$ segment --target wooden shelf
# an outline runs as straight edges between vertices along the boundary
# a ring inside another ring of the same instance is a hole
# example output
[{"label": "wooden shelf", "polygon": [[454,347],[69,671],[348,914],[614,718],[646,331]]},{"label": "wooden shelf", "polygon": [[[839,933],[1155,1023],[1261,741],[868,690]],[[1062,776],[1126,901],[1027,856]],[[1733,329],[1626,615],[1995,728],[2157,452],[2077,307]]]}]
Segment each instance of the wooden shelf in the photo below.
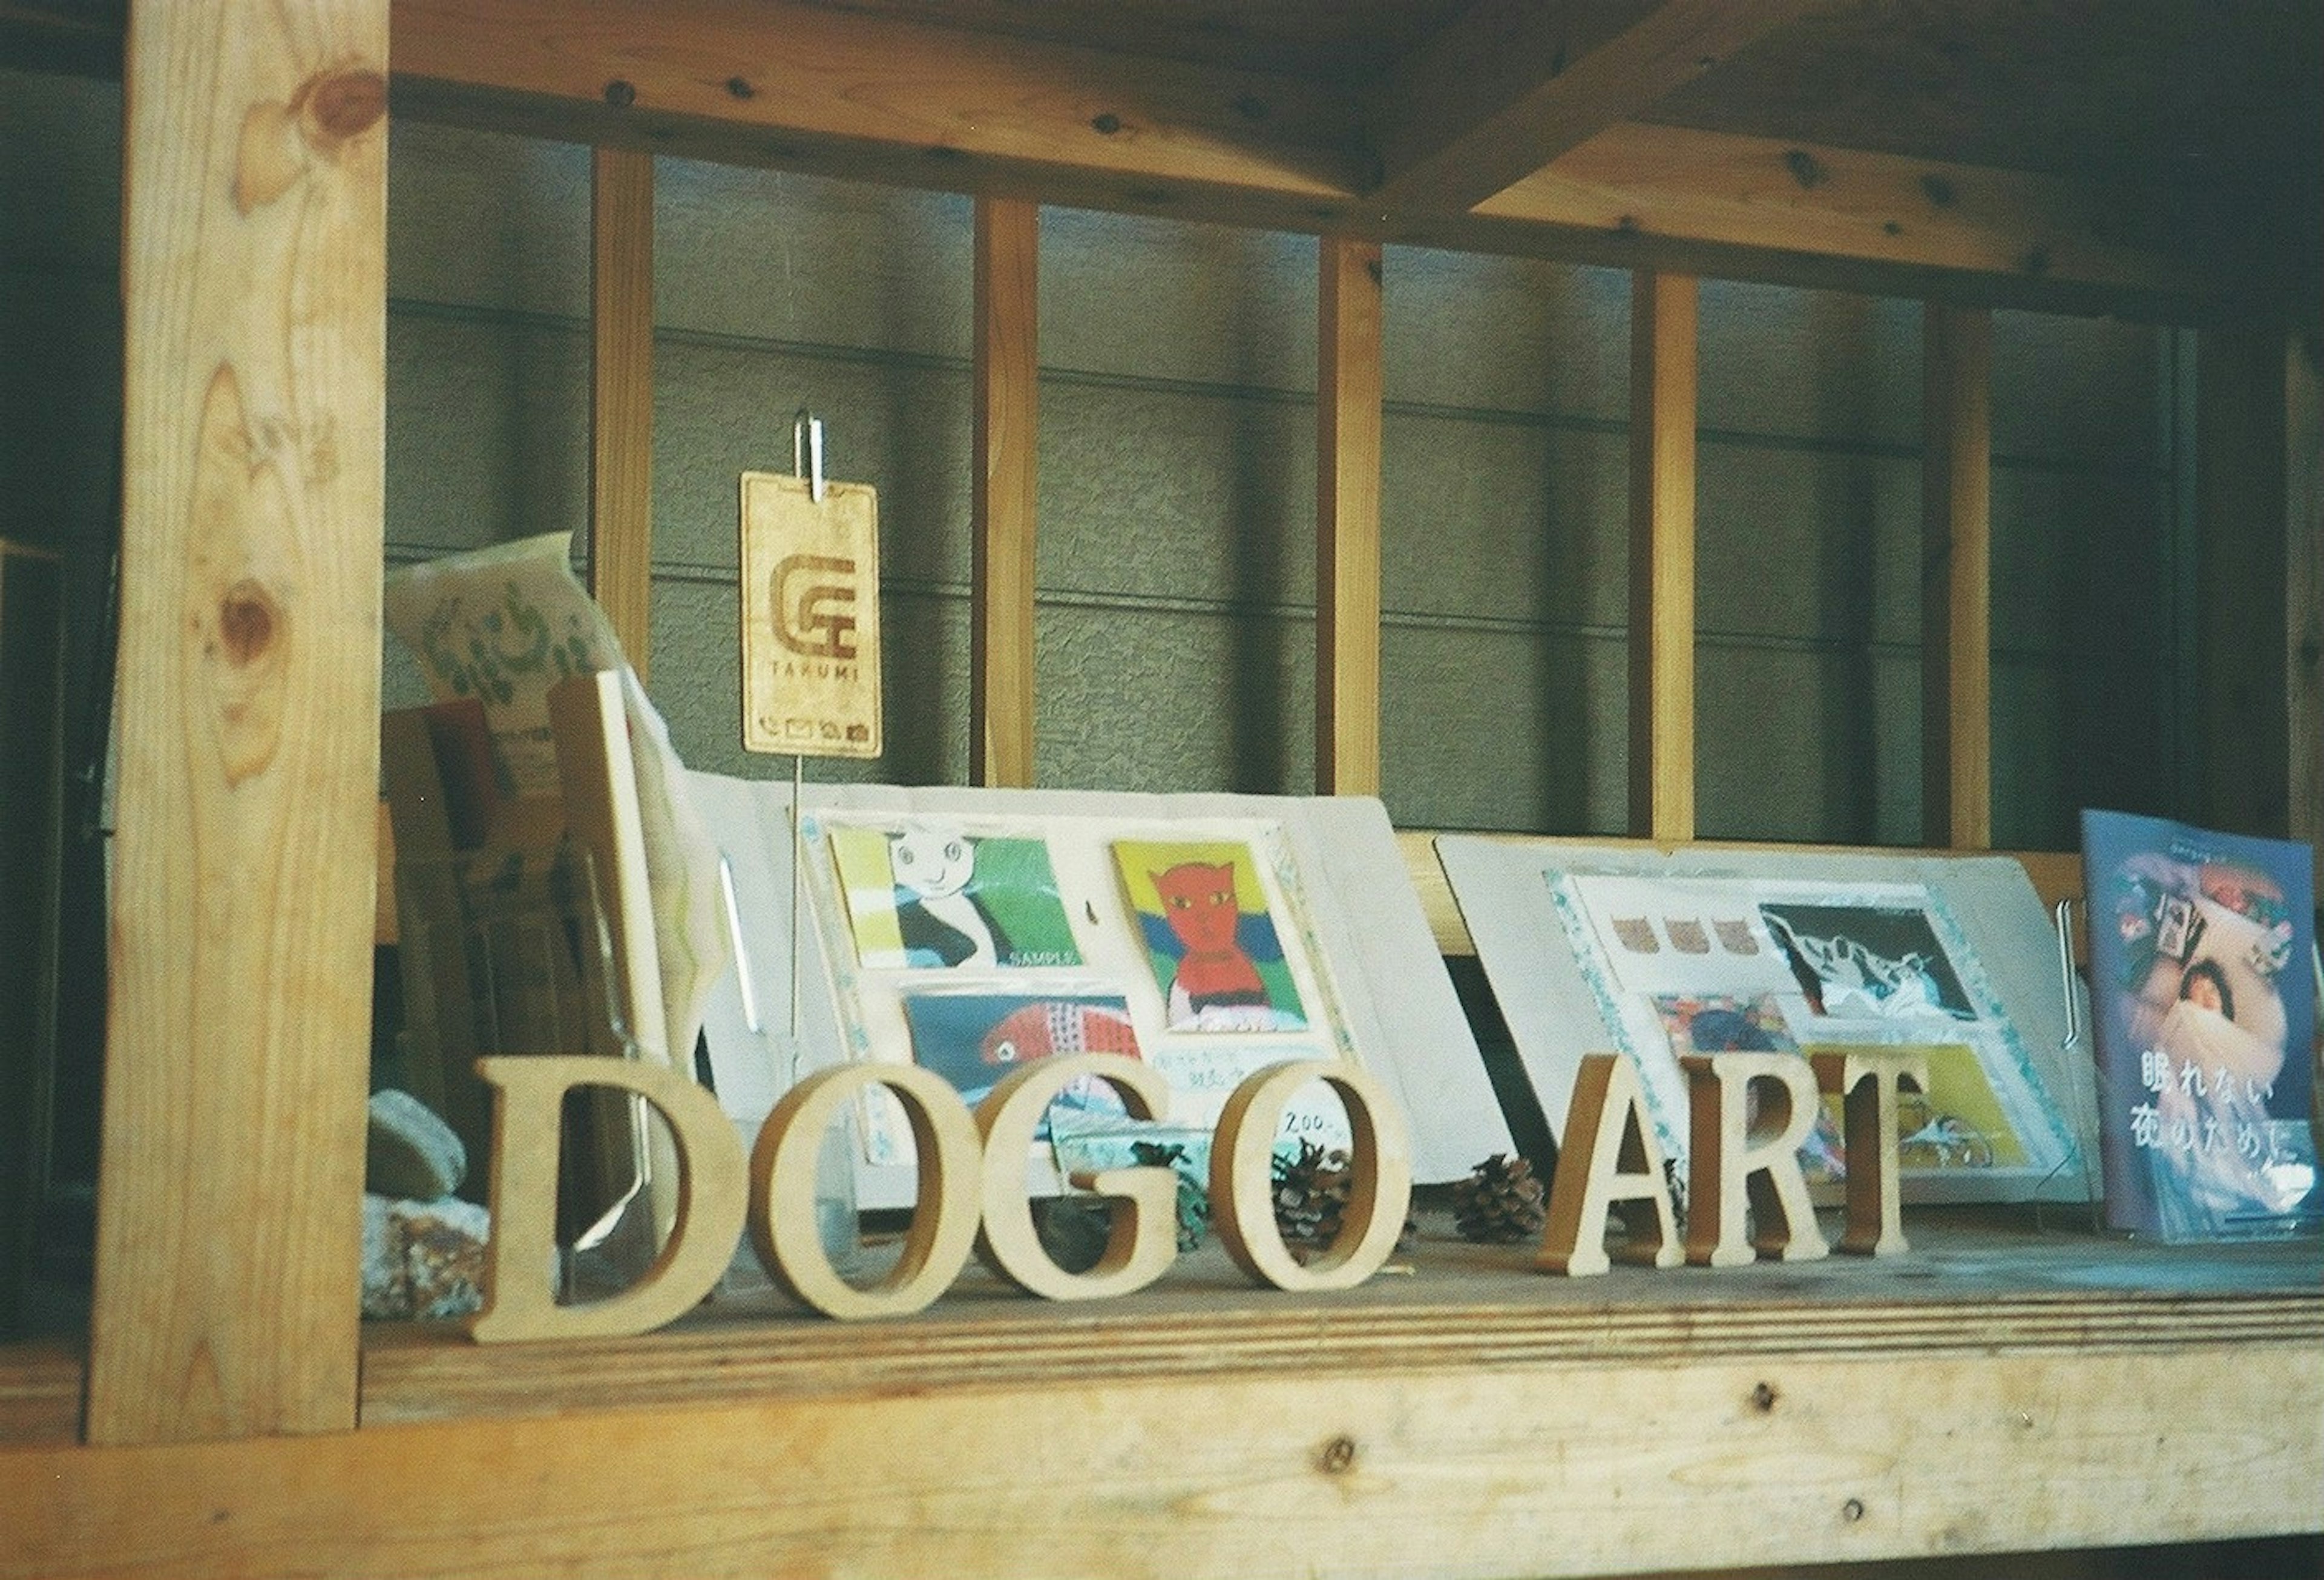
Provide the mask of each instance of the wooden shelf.
[{"label": "wooden shelf", "polygon": [[2034,1226],[2035,1208],[1908,1208],[1906,1256],[1662,1272],[1622,1265],[1603,1278],[1564,1279],[1533,1271],[1534,1246],[1488,1247],[1461,1242],[1441,1214],[1429,1216],[1425,1236],[1366,1284],[1333,1297],[1300,1297],[1254,1288],[1213,1244],[1181,1260],[1160,1283],[1130,1297],[1079,1307],[1035,1301],[973,1269],[927,1313],[893,1323],[835,1325],[770,1295],[735,1301],[645,1337],[612,1343],[481,1347],[443,1327],[375,1324],[365,1338],[363,1417],[365,1425],[832,1393],[1010,1385],[1077,1387],[1094,1378],[1209,1378],[1296,1367],[1318,1378],[1366,1370],[1477,1371],[1548,1364],[1653,1364],[1787,1355],[1916,1356],[2063,1346],[2167,1350],[2201,1343],[2303,1344],[2324,1339],[2324,1241],[2312,1237],[2230,1246],[2164,1246],[2055,1226],[2088,1210],[2044,1208],[2053,1226]]},{"label": "wooden shelf", "polygon": [[[1529,1271],[1530,1249],[1465,1245],[1436,1214],[1392,1271],[1342,1296],[1295,1298],[1253,1290],[1210,1247],[1140,1295],[1079,1309],[1036,1301],[973,1275],[918,1318],[847,1327],[774,1306],[704,1315],[625,1342],[481,1347],[444,1328],[375,1325],[363,1349],[363,1426],[353,1433],[175,1447],[13,1449],[0,1504],[14,1536],[0,1574],[401,1574],[554,1568],[959,1575],[1577,1574],[1720,1563],[1787,1564],[2265,1536],[2312,1525],[2315,1465],[2324,1461],[2324,1241],[2181,1248],[2107,1239],[2020,1209],[1921,1208],[1907,1215],[1915,1246],[1904,1257],[1559,1279]],[[78,1377],[69,1359],[21,1350],[0,1381],[47,1370],[58,1389]]]}]

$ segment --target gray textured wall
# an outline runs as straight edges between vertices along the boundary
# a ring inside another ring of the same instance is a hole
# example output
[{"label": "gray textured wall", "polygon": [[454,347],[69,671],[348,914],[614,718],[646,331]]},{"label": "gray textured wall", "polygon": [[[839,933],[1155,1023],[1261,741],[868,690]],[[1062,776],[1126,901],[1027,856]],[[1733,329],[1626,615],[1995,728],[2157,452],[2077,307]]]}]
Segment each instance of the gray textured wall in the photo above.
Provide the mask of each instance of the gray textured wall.
[{"label": "gray textured wall", "polygon": [[[1313,780],[1314,243],[1304,238],[1053,209],[1043,211],[1038,759],[1044,783],[1069,786],[1305,792]],[[653,689],[688,760],[731,772],[787,774],[788,760],[746,758],[737,745],[734,475],[788,464],[791,414],[810,405],[830,424],[832,471],[881,491],[890,750],[881,762],[808,772],[937,783],[966,775],[971,206],[964,199],[662,160],[658,175]],[[1624,821],[1628,277],[1600,270],[1391,247],[1386,260],[1383,761],[1388,810],[1403,825],[1617,832]],[[1702,297],[1699,819],[1705,835],[1894,842],[1917,840],[1920,310],[1915,303],[1707,281]],[[1999,843],[2068,848],[2080,804],[2171,809],[2186,624],[2174,548],[2183,531],[2184,336],[2109,322],[2000,312],[1995,320],[1995,797]],[[586,522],[588,160],[579,148],[399,123],[391,171],[388,529],[391,561]],[[3,532],[50,540],[105,530],[115,442],[117,89],[11,77],[0,128]],[[389,702],[418,699],[409,663],[389,652]]]}]

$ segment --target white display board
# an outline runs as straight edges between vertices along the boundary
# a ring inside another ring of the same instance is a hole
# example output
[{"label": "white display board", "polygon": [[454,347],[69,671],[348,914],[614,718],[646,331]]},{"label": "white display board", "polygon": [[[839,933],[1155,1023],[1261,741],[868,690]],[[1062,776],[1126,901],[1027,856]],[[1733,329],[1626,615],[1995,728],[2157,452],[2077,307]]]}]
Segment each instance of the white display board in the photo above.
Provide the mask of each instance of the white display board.
[{"label": "white display board", "polygon": [[[1134,1051],[1170,1080],[1172,1124],[1207,1127],[1236,1082],[1261,1066],[1291,1059],[1345,1058],[1385,1081],[1411,1126],[1416,1180],[1452,1180],[1489,1153],[1513,1150],[1474,1041],[1417,901],[1384,810],[1377,800],[807,785],[795,826],[791,785],[693,773],[689,783],[731,874],[739,964],[713,988],[705,1020],[712,1077],[722,1105],[748,1134],[800,1076],[843,1060],[883,1060],[938,1068],[971,1102],[1008,1064],[1054,1051]],[[909,1139],[876,1102],[858,1116],[856,1197],[868,1208],[909,1201]],[[1294,1103],[1286,1128],[1331,1136],[1335,1102],[1317,1088],[1314,1111]]]},{"label": "white display board", "polygon": [[[1435,847],[1532,1088],[1554,1131],[1563,1135],[1575,1076],[1585,1053],[1620,1051],[1637,1063],[1665,1157],[1683,1160],[1687,1125],[1682,1053],[1866,1044],[1912,1045],[1932,1050],[1932,1089],[1911,1098],[1900,1125],[1904,1187],[1910,1200],[2089,1199],[2095,1106],[2087,1047],[2070,1046],[2070,985],[2051,918],[2019,863],[2003,857],[1695,847],[1672,851],[1579,841],[1443,835]],[[1812,1180],[1829,1189],[1844,1167],[1837,1124],[1827,1119],[1803,1152]]]}]

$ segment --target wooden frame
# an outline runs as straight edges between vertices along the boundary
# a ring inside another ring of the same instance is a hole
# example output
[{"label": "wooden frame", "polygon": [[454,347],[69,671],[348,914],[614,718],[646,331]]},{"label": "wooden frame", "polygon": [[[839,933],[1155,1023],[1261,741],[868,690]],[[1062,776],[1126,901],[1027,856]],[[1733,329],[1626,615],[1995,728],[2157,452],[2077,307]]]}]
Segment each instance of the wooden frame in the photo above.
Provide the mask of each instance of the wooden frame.
[{"label": "wooden frame", "polygon": [[1316,778],[1319,794],[1376,795],[1379,790],[1380,712],[1380,491],[1382,404],[1381,338],[1382,257],[1378,243],[1325,237],[1319,248],[1317,478],[1317,682]]},{"label": "wooden frame", "polygon": [[1035,783],[1035,673],[1034,612],[1037,563],[1038,216],[1037,205],[1019,199],[980,199],[975,214],[973,530],[970,739],[971,782],[981,785],[1028,786]]},{"label": "wooden frame", "polygon": [[1640,273],[1632,286],[1629,567],[1629,831],[1662,841],[1685,841],[1694,837],[1695,527],[1698,284],[1691,278]]},{"label": "wooden frame", "polygon": [[[512,1360],[383,1334],[361,1349],[352,1295],[373,905],[386,74],[392,8],[400,107],[633,148],[654,146],[980,191],[977,775],[1030,782],[1035,197],[1329,232],[1340,266],[1383,238],[1535,253],[1640,270],[1646,343],[1645,751],[1633,753],[1640,832],[1683,839],[1693,822],[1679,676],[1690,640],[1679,453],[1692,433],[1691,276],[1712,273],[1991,303],[2163,313],[2208,324],[2202,447],[2214,463],[2202,528],[2221,587],[2264,602],[2285,566],[2282,290],[2312,296],[2313,270],[2244,236],[2061,238],[2104,200],[2095,184],[1630,120],[1694,6],[1646,6],[1635,27],[1532,51],[1461,125],[1428,124],[1395,87],[1357,106],[1291,73],[925,28],[893,8],[616,0],[578,31],[518,0],[344,0],[292,13],[237,0],[197,9],[140,0],[129,41],[122,796],[97,1303],[86,1366],[49,1348],[0,1354],[0,1520],[15,1535],[0,1571],[438,1570],[578,1562],[836,1566],[1024,1575],[1118,1562],[1121,1510],[1176,1575],[1240,1574],[1265,1540],[1319,1569],[1544,1573],[1705,1560],[1795,1564],[1946,1551],[2315,1532],[2324,1383],[2324,1293],[2225,1259],[2222,1287],[2138,1296],[1959,1288],[1923,1306],[1735,1298],[1708,1342],[1678,1296],[1569,1310],[1497,1286],[1474,1302],[1220,1310],[1163,1294],[1074,1338],[964,1317],[772,1364],[761,1336],[692,1335]],[[2267,770],[2213,792],[2234,813],[2281,819],[2289,737],[2313,739],[2313,679],[2286,718],[2294,633],[2313,630],[2313,578],[2288,620],[2207,629],[2203,684]],[[1948,841],[1978,837],[1960,778],[1986,750],[1970,691],[1976,425],[1964,321],[1950,322],[1942,440],[1958,468],[1948,493]],[[599,385],[603,593],[641,608],[650,539],[613,526],[637,518],[635,381]],[[1022,1483],[962,1484],[997,1419],[1047,1422],[1065,1475],[1027,1503]],[[1361,620],[1340,574],[1326,581],[1340,722],[1360,703]],[[1941,1465],[1916,1456],[1914,1422],[1866,1399],[1967,1401]],[[1361,408],[1361,320],[1342,318],[1332,384],[1336,418]],[[608,185],[605,241],[630,236],[627,335],[598,364],[636,366],[636,236]],[[1351,573],[1363,556],[1360,478],[1336,495],[1334,551]],[[31,6],[4,26],[89,53],[86,23],[42,23]],[[2222,1412],[2153,1431],[2155,1391]],[[1364,784],[1363,744],[1335,736],[1334,785]],[[1456,38],[1412,90],[1491,53]],[[1375,172],[1351,138],[1369,120],[1396,157]],[[1769,177],[1797,188],[1778,216],[1748,200]],[[1526,157],[1579,132],[1569,158],[1526,171]],[[1423,200],[1440,169],[1460,178],[1443,207]],[[1030,1358],[997,1381],[989,1364],[1011,1346]],[[1727,1469],[1692,1476],[1690,1442]],[[1276,1370],[1295,1337],[1308,1373]]]},{"label": "wooden frame", "polygon": [[[127,60],[134,92],[125,138],[125,402],[118,827],[114,942],[87,1434],[99,1443],[343,1430],[355,1420],[357,1263],[378,764],[376,729],[383,539],[387,13],[384,0],[357,0],[300,27],[259,4],[143,7]],[[265,1219],[263,1236],[226,1228]]]},{"label": "wooden frame", "polygon": [[588,543],[588,585],[643,682],[650,671],[650,629],[654,258],[653,163],[650,155],[600,147],[592,155],[592,426],[590,464],[591,527]]},{"label": "wooden frame", "polygon": [[1932,844],[1975,850],[1991,847],[1990,422],[1991,320],[1988,312],[1931,305],[1925,309],[1923,344],[1923,804],[1924,837]]}]

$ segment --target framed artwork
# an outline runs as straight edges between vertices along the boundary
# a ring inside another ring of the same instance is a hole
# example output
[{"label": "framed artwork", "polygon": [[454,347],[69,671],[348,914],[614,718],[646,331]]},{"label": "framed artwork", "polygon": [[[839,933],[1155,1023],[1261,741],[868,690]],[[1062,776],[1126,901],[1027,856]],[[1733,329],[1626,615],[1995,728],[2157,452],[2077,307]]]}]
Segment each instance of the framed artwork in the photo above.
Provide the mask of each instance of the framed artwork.
[{"label": "framed artwork", "polygon": [[957,828],[924,824],[891,829],[847,825],[831,831],[830,850],[857,956],[866,969],[1024,969],[1080,966],[1082,960],[1061,902],[1045,842],[1036,838],[970,834]]},{"label": "framed artwork", "polygon": [[[2048,920],[2022,870],[2007,859],[1775,851],[1658,852],[1556,841],[1492,841],[1444,837],[1439,852],[1545,1114],[1559,1130],[1582,1055],[1610,1047],[1637,1066],[1659,1146],[1679,1169],[1688,1148],[1684,1054],[1733,1050],[1801,1053],[1826,1047],[1894,1045],[1926,1050],[1932,1076],[1927,1091],[1905,1094],[1899,1116],[1900,1165],[1906,1195],[1924,1200],[2087,1196],[2088,1097],[2063,1051],[2065,993]],[[1802,1150],[1804,1171],[1821,1196],[1833,1197],[1848,1166],[1837,1100],[1829,1100]]]},{"label": "framed artwork", "polygon": [[[1001,1079],[1023,1063],[1058,1055],[1108,1053],[1138,1058],[1141,1051],[1127,1003],[1120,997],[1097,995],[994,993],[938,990],[907,994],[901,1002],[910,1037],[913,1061],[944,1077],[973,1107]],[[1093,1089],[1074,1089],[1059,1100],[1077,1107],[1120,1113],[1121,1105],[1102,1085]]]},{"label": "framed artwork", "polygon": [[[707,1048],[718,1093],[740,1125],[755,1125],[790,1083],[840,1060],[913,1061],[939,1073],[973,1106],[1011,1065],[1077,1050],[1135,1056],[1164,1077],[1171,1097],[1164,1122],[1130,1121],[1107,1093],[1067,1093],[1028,1161],[1037,1188],[1062,1189],[1057,1138],[1085,1147],[1096,1126],[1117,1151],[1141,1138],[1194,1154],[1234,1089],[1256,1071],[1286,1061],[1346,1060],[1385,1079],[1412,1121],[1416,1177],[1450,1180],[1510,1141],[1474,1042],[1380,805],[1356,798],[1182,797],[835,785],[809,785],[794,823],[788,785],[696,776],[731,870],[739,969],[714,995]],[[875,1089],[854,1115],[858,1200],[875,1208],[909,1201],[913,1143],[899,1104]],[[1340,1101],[1321,1082],[1286,1108],[1285,1136],[1347,1140]]]},{"label": "framed artwork", "polygon": [[1125,895],[1156,982],[1166,1001],[1166,1024],[1171,1031],[1204,1033],[1296,1032],[1307,1030],[1305,1011],[1250,848],[1241,844],[1120,841],[1111,846]]},{"label": "framed artwork", "polygon": [[[1175,1121],[1207,1125],[1243,1077],[1280,1060],[1353,1057],[1327,968],[1305,924],[1305,888],[1278,826],[1264,820],[1210,821],[1194,839],[1151,822],[1060,824],[1001,812],[958,817],[863,815],[833,809],[803,818],[807,895],[825,925],[843,1025],[862,1054],[912,1060],[944,1075],[973,1105],[1011,1062],[1060,1050],[1122,1052],[1146,1059],[1171,1085]],[[866,1102],[865,1152],[872,1166],[892,1168],[910,1154],[909,1134],[893,1100],[875,1091]],[[1294,1104],[1286,1129],[1331,1137],[1345,1129],[1328,1094],[1315,1093],[1311,1112]]]}]

